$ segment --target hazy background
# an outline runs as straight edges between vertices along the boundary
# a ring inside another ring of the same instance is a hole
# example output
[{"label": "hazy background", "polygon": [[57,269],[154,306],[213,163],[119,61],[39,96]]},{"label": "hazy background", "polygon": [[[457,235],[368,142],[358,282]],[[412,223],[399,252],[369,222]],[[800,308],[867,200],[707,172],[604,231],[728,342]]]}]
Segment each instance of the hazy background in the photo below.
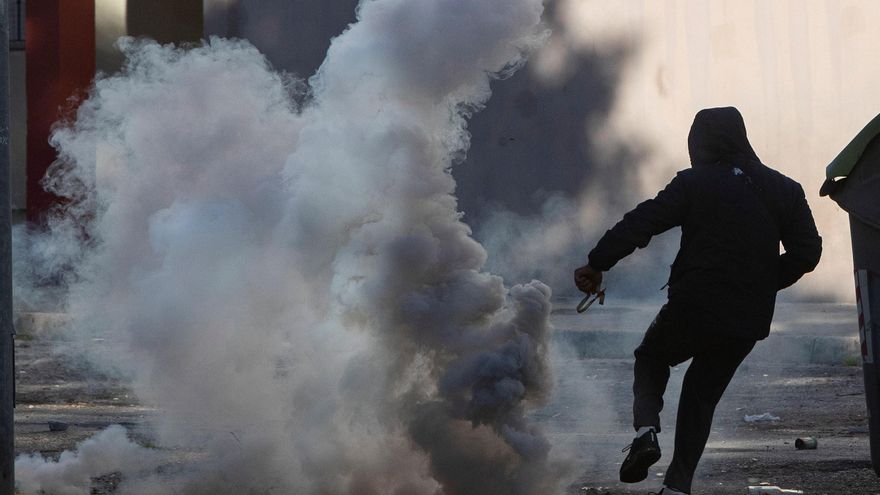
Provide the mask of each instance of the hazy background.
[{"label": "hazy background", "polygon": [[[494,84],[494,94],[486,109],[471,121],[472,143],[467,159],[454,167],[461,210],[490,253],[489,269],[520,281],[536,275],[549,282],[557,295],[571,290],[570,273],[597,239],[622,214],[670,180],[676,170],[687,167],[686,136],[694,112],[704,107],[734,105],[743,112],[753,145],[763,161],[803,183],[825,242],[826,253],[818,269],[787,296],[852,301],[847,216],[831,201],[817,197],[825,165],[880,108],[875,46],[880,46],[880,31],[871,28],[880,18],[874,2],[863,0],[752,1],[626,0],[611,3],[594,0],[555,0],[546,3],[545,21],[552,34],[548,42],[512,80]],[[354,19],[355,0],[301,1],[218,0],[205,22],[208,32],[249,38],[278,67],[307,77],[318,67],[331,38]],[[673,233],[610,273],[609,285],[628,296],[661,295],[656,289],[662,286],[678,240]]]},{"label": "hazy background", "polygon": [[[32,240],[31,268],[56,259],[75,265],[69,309],[81,338],[100,335],[124,348],[138,397],[163,409],[156,433],[161,445],[211,450],[212,458],[171,480],[186,493],[235,492],[276,485],[304,492],[374,492],[471,493],[501,472],[512,493],[543,493],[560,479],[562,453],[546,465],[549,444],[527,415],[552,395],[550,370],[591,373],[592,363],[546,342],[550,292],[539,282],[507,288],[535,277],[548,282],[557,296],[572,292],[571,273],[606,228],[688,165],[685,140],[693,113],[706,106],[736,105],[745,117],[753,144],[763,160],[803,183],[827,244],[820,270],[784,297],[852,301],[846,216],[830,201],[816,197],[826,163],[877,111],[872,54],[880,36],[869,26],[880,15],[866,2],[685,2],[559,0],[545,3],[546,41],[514,77],[490,83],[487,75],[519,60],[514,46],[532,46],[541,0],[375,0],[368,21],[337,38],[323,66],[331,40],[355,20],[355,0],[216,0],[207,3],[206,33],[250,40],[277,68],[311,80],[314,92],[273,71],[248,44],[218,40],[185,53],[148,43],[123,43],[138,70],[99,81],[77,124],[54,135],[72,169],[58,168],[53,184],[88,215],[101,205],[86,234],[74,217],[55,226],[52,237]],[[672,232],[613,270],[607,278],[614,306],[629,298],[659,297],[678,239]],[[608,432],[617,417],[608,390],[587,385],[578,390],[580,432]],[[126,469],[153,472],[121,430],[108,430],[79,451],[110,443],[134,459]],[[70,470],[62,461],[41,477],[46,460],[25,456],[19,460],[37,487],[58,481]],[[101,461],[78,468],[86,484]],[[487,252],[469,238],[457,209]],[[506,283],[479,270],[485,258],[488,270],[504,276]],[[149,478],[139,493],[156,493]],[[449,113],[449,108],[478,109],[482,112]]]}]

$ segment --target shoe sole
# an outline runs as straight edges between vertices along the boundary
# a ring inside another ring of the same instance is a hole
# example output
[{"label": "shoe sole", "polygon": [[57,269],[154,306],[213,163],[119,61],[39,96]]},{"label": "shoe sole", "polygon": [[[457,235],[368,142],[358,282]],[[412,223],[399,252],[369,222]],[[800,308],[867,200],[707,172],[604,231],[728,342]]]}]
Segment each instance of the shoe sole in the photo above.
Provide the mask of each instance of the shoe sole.
[{"label": "shoe sole", "polygon": [[636,458],[630,468],[625,471],[621,468],[620,475],[620,481],[626,483],[637,483],[647,479],[649,468],[661,458],[661,452],[658,450],[651,450]]}]

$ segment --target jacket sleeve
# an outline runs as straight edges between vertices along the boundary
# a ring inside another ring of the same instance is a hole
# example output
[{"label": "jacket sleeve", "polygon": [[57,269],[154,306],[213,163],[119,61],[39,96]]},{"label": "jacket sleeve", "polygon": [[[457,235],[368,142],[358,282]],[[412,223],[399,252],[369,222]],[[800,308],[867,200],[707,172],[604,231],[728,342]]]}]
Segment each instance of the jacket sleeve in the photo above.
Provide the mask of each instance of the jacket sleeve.
[{"label": "jacket sleeve", "polygon": [[778,276],[778,291],[792,285],[805,274],[813,270],[819,262],[822,250],[822,241],[819,235],[802,187],[796,183],[794,206],[790,217],[780,225],[780,238],[785,251],[780,257]]},{"label": "jacket sleeve", "polygon": [[597,270],[607,271],[623,258],[629,255],[637,248],[645,248],[652,237],[682,224],[689,210],[691,202],[691,192],[689,187],[686,172],[680,172],[656,197],[639,204],[636,208],[624,215],[623,219],[606,232],[588,256],[590,266]]}]

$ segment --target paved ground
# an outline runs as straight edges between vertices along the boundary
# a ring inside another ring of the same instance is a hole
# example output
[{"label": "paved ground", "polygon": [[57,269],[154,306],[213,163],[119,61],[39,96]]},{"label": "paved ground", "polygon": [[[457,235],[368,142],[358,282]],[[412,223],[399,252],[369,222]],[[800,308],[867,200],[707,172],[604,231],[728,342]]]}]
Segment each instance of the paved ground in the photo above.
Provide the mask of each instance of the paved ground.
[{"label": "paved ground", "polygon": [[[59,341],[36,338],[24,333],[16,339],[16,367],[17,371],[15,423],[15,449],[17,454],[37,452],[51,456],[72,448],[79,442],[115,423],[123,425],[136,437],[148,442],[150,417],[156,413],[152,408],[139,404],[123,382],[104,375],[71,358],[69,354],[55,353]],[[48,426],[48,421],[61,421],[70,425],[66,431],[50,432]],[[63,345],[73,345],[64,341]]]},{"label": "paved ground", "polygon": [[[813,494],[880,494],[880,481],[871,469],[861,369],[850,344],[855,338],[855,311],[852,306],[812,305],[781,305],[772,338],[761,344],[744,364],[718,408],[715,426],[694,487],[694,494],[745,494],[747,485],[764,481]],[[665,456],[655,467],[648,481],[627,487],[616,480],[623,446],[630,442],[630,384],[633,364],[628,355],[656,310],[656,305],[625,305],[591,308],[587,315],[573,315],[572,301],[561,301],[554,315],[555,332],[551,347],[557,386],[549,403],[534,415],[554,444],[554,457],[569,466],[569,494],[646,494],[658,487],[669,458],[678,390],[686,365],[674,370],[669,389],[661,443]],[[39,331],[40,338],[26,332],[17,342],[19,404],[16,413],[16,450],[56,455],[111,424],[122,424],[146,444],[154,410],[138,403],[122,383],[88,369],[68,356],[53,353],[53,332]],[[817,436],[820,448],[813,451],[797,451],[793,441],[800,436]],[[779,421],[751,424],[743,420],[744,415],[767,413],[780,417]],[[66,432],[49,432],[49,420],[64,421],[71,426]],[[101,340],[89,344],[100,348]]]},{"label": "paved ground", "polygon": [[[759,344],[741,368],[718,407],[713,431],[693,488],[695,494],[745,494],[747,485],[766,482],[786,488],[802,489],[807,494],[880,494],[880,481],[871,468],[862,369],[856,355],[858,349],[855,310],[851,305],[801,304],[780,304],[771,337]],[[677,396],[687,363],[673,370],[663,417],[664,432],[659,436],[664,455],[645,482],[628,486],[617,481],[617,472],[624,455],[619,450],[631,441],[631,396],[632,360],[628,356],[655,314],[658,305],[626,305],[595,307],[583,316],[572,312],[573,301],[563,301],[553,314],[557,332],[553,353],[557,383],[553,401],[537,416],[553,438],[558,457],[573,459],[577,481],[569,487],[569,493],[647,494],[658,489],[671,454]],[[819,447],[813,451],[797,451],[793,441],[802,436],[818,437]],[[744,416],[769,412],[781,419],[765,423],[746,423]],[[593,493],[584,488],[598,488]]]},{"label": "paved ground", "polygon": [[[752,353],[763,360],[794,363],[841,364],[860,354],[855,306],[847,304],[809,303],[778,303],[770,336]],[[557,339],[565,342],[567,347],[574,347],[581,358],[629,358],[663,301],[649,303],[635,303],[610,299],[606,306],[593,305],[587,313],[578,315],[575,311],[576,300],[564,299],[556,302],[553,317]]]},{"label": "paved ground", "polygon": [[[880,493],[880,483],[870,467],[861,368],[838,365],[809,365],[797,366],[752,362],[743,366],[718,408],[712,435],[693,493],[710,494],[743,494],[749,483],[770,482],[784,487],[804,489],[807,494],[857,494]],[[658,487],[672,450],[674,415],[684,366],[674,371],[663,421],[665,430],[660,436],[664,457],[655,467],[648,481],[630,487],[617,482],[617,474],[623,455],[619,450],[631,440],[629,379],[632,373],[632,361],[591,359],[557,361],[557,390],[554,401],[537,416],[551,436],[560,457],[574,460],[576,480],[569,493],[577,493],[583,487],[605,487],[613,493],[647,493]],[[799,451],[794,448],[795,439],[804,436],[818,437],[819,447],[816,451]],[[770,412],[781,420],[766,423],[748,424],[743,416]]]}]

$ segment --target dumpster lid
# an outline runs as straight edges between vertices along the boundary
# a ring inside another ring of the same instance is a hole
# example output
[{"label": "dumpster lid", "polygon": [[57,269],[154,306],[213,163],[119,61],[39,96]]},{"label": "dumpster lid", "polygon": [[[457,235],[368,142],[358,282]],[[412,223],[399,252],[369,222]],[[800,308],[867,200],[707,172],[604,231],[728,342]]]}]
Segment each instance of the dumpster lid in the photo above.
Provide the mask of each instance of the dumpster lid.
[{"label": "dumpster lid", "polygon": [[880,195],[880,115],[870,122],[827,168],[828,177],[820,190],[820,195],[829,195],[843,209],[866,224],[880,230],[880,203],[877,199]]},{"label": "dumpster lid", "polygon": [[820,196],[826,196],[833,193],[832,192],[838,179],[849,176],[856,165],[862,157],[867,147],[876,136],[880,135],[880,114],[878,114],[854,137],[826,168],[826,180],[820,191]]}]

